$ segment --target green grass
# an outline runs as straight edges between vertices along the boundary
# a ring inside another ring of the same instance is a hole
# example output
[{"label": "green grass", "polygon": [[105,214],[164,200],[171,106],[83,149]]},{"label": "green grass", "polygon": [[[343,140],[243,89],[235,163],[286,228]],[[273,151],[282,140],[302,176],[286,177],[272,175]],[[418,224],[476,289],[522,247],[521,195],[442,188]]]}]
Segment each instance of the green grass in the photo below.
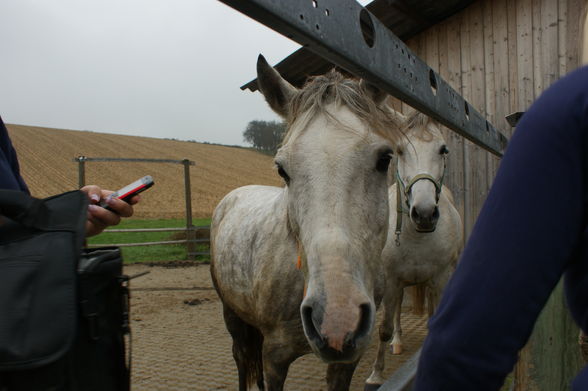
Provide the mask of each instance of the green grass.
[{"label": "green grass", "polygon": [[[186,244],[159,245],[131,247],[121,247],[125,263],[168,261],[188,260]],[[107,244],[151,242],[186,239],[182,232],[137,232],[121,233],[103,232],[103,233],[89,239],[87,244]],[[161,228],[181,228],[186,226],[185,219],[167,219],[145,220],[126,219],[113,229]],[[197,219],[193,221],[193,226],[210,226],[210,219]],[[208,244],[197,244],[197,251],[208,251]],[[198,256],[196,261],[204,262],[209,260],[209,256]]]}]

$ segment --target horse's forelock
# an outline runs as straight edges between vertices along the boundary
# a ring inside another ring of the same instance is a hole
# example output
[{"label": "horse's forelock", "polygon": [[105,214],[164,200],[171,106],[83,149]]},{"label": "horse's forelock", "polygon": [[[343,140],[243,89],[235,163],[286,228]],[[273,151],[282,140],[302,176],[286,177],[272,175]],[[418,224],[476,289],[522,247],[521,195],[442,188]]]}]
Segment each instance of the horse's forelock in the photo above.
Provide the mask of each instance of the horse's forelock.
[{"label": "horse's forelock", "polygon": [[428,116],[416,110],[412,110],[406,118],[404,130],[407,135],[410,132],[416,138],[426,142],[432,141],[436,135],[430,130],[428,125],[430,124],[436,127],[439,131],[439,136],[443,137],[442,136],[440,131],[440,127],[439,123]]},{"label": "horse's forelock", "polygon": [[360,85],[359,80],[348,78],[334,69],[323,75],[311,77],[292,99],[288,110],[289,114],[287,120],[289,129],[284,139],[284,145],[291,137],[291,130],[294,123],[300,124],[296,128],[304,128],[319,113],[326,114],[332,121],[338,121],[327,111],[326,106],[332,103],[345,106],[353,113],[368,124],[368,129],[382,137],[388,139],[394,143],[400,138],[403,123],[398,117],[389,111],[382,109]]}]

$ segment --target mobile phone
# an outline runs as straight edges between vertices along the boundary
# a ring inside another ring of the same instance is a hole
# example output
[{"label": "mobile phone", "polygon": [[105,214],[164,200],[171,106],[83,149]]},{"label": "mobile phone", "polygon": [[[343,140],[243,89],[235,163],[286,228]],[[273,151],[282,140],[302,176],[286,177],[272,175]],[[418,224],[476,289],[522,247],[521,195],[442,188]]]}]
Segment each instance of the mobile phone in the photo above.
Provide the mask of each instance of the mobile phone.
[{"label": "mobile phone", "polygon": [[[141,178],[122,188],[108,196],[108,198],[117,198],[124,201],[128,203],[132,197],[152,187],[154,183],[153,178],[149,175],[148,175]],[[106,209],[111,210],[106,201],[104,201],[99,205]]]}]

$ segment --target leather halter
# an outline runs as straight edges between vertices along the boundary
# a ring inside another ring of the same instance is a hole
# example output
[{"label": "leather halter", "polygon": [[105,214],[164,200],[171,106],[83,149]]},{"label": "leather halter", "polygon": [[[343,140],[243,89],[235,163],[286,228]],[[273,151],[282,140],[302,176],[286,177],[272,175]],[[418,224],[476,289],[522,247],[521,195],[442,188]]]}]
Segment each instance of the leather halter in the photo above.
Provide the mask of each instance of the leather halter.
[{"label": "leather halter", "polygon": [[[405,185],[400,176],[398,169],[396,170],[397,190],[397,201],[396,209],[397,213],[396,228],[395,232],[396,236],[395,242],[397,246],[400,246],[400,237],[402,226],[402,216],[405,212],[408,216],[410,212],[409,195],[414,185],[421,180],[429,180],[434,184],[436,196],[436,204],[438,204],[443,184],[446,171],[446,161],[445,156],[443,156],[444,164],[443,172],[441,177],[438,182],[435,178],[428,174],[419,174],[415,176],[409,181],[408,186]],[[408,209],[404,209],[402,205],[402,193],[404,193],[406,205]]]}]

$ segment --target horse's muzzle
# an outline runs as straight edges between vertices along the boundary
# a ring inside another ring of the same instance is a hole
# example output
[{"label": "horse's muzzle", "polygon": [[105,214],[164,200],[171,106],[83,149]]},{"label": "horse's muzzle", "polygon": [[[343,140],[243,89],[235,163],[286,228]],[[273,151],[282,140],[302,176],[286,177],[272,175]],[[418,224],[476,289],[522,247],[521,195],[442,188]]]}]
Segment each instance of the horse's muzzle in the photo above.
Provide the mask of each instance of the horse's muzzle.
[{"label": "horse's muzzle", "polygon": [[438,221],[440,216],[438,206],[434,204],[434,207],[430,208],[421,208],[413,206],[410,211],[410,217],[414,224],[417,232],[426,233],[434,232]]},{"label": "horse's muzzle", "polygon": [[359,319],[357,323],[357,327],[353,330],[348,330],[328,335],[323,334],[324,312],[322,306],[312,301],[305,301],[301,307],[301,314],[304,331],[311,347],[316,354],[324,361],[328,363],[349,363],[357,360],[367,346],[374,322],[374,315],[372,307],[368,304],[361,304],[359,310]]}]

